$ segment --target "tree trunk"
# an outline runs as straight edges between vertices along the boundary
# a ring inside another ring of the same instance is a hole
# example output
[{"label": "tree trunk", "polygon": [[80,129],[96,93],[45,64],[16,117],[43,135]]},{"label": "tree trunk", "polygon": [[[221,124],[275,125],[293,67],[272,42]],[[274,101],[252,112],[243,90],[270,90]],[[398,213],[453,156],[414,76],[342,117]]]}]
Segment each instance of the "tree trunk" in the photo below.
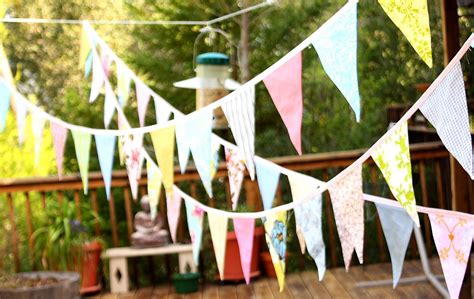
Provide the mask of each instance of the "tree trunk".
[{"label": "tree trunk", "polygon": [[[241,21],[240,28],[241,32],[240,37],[240,62],[241,78],[242,84],[250,80],[249,59],[249,17],[248,13],[241,14]],[[247,6],[247,0],[242,0],[243,7]]]}]

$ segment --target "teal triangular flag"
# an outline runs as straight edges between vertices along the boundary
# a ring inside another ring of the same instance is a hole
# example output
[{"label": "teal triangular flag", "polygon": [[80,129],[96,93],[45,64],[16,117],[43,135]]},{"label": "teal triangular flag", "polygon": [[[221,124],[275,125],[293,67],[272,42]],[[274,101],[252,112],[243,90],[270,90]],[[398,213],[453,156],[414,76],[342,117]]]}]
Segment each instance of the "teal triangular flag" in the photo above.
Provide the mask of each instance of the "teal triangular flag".
[{"label": "teal triangular flag", "polygon": [[267,162],[263,162],[258,159],[255,159],[256,170],[259,188],[261,196],[263,203],[264,210],[271,209],[279,181],[280,173],[277,169]]},{"label": "teal triangular flag", "polygon": [[7,84],[2,80],[0,80],[0,132],[4,132],[6,125],[7,114],[10,104],[10,90]]},{"label": "teal triangular flag", "polygon": [[77,160],[80,172],[84,190],[84,194],[88,194],[88,174],[90,151],[91,135],[85,132],[72,130],[71,132],[73,137],[75,148]]},{"label": "teal triangular flag", "polygon": [[116,141],[116,136],[110,135],[95,135],[95,138],[100,167],[104,181],[107,198],[108,200],[110,197],[111,181],[113,165],[115,145]]},{"label": "teal triangular flag", "polygon": [[375,204],[378,212],[391,258],[393,275],[393,287],[395,288],[401,276],[405,255],[413,229],[413,221],[409,214],[405,211],[406,210],[380,204]]}]

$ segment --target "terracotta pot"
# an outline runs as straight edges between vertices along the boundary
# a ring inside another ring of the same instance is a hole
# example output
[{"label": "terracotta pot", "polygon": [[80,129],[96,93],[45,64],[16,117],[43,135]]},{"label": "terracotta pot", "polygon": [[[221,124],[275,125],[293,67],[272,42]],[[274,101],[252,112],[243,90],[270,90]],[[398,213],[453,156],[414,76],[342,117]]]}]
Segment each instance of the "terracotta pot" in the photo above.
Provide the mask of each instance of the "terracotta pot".
[{"label": "terracotta pot", "polygon": [[[226,251],[224,269],[224,280],[239,281],[244,280],[244,276],[242,271],[241,264],[239,248],[235,233],[236,232],[228,232],[227,235]],[[255,228],[254,233],[254,239],[251,263],[251,268],[250,275],[252,278],[260,275],[260,271],[259,267],[260,261],[260,254],[264,232],[264,228],[260,226]]]},{"label": "terracotta pot", "polygon": [[81,275],[81,288],[80,293],[83,294],[96,292],[100,290],[101,288],[100,282],[98,280],[98,270],[100,258],[102,247],[100,243],[95,241],[83,244],[82,268]]},{"label": "terracotta pot", "polygon": [[277,277],[276,274],[275,270],[271,257],[270,253],[267,251],[265,251],[260,254],[260,256],[262,261],[263,267],[265,270],[266,275],[269,277],[275,278]]}]

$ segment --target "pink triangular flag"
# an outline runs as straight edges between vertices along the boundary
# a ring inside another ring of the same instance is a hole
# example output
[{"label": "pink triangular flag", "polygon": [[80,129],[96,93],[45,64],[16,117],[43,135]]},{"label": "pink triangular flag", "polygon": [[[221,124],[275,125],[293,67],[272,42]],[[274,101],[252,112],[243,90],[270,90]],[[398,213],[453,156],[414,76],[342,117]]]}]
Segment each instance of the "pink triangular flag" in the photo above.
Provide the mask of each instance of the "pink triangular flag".
[{"label": "pink triangular flag", "polygon": [[287,128],[291,140],[295,148],[300,155],[302,154],[301,145],[301,132],[303,109],[302,80],[302,56],[300,51],[293,57],[274,71],[263,80],[266,87],[281,117]]},{"label": "pink triangular flag", "polygon": [[239,247],[241,262],[242,269],[246,283],[249,284],[250,280],[250,272],[252,253],[253,248],[254,230],[255,219],[251,218],[235,218],[233,220],[234,228]]},{"label": "pink triangular flag", "polygon": [[474,222],[471,218],[460,216],[449,215],[441,211],[438,213],[430,213],[429,217],[432,229],[433,236],[440,259],[442,268],[445,278],[449,293],[451,298],[458,298],[466,270],[466,266],[469,259],[471,246],[474,235]]},{"label": "pink triangular flag", "polygon": [[232,206],[232,210],[236,209],[241,189],[244,176],[245,167],[244,162],[238,152],[231,149],[225,148],[225,152],[226,164],[228,172],[228,178],[230,187]]},{"label": "pink triangular flag", "polygon": [[136,88],[137,106],[140,125],[141,126],[143,127],[145,123],[145,116],[149,100],[150,100],[150,92],[148,87],[142,82],[137,80],[138,81],[135,81]]},{"label": "pink triangular flag", "polygon": [[179,193],[176,189],[176,187],[174,187],[174,191],[172,193],[170,198],[168,191],[167,193],[166,191],[167,211],[167,215],[169,228],[172,240],[175,244],[177,242],[176,235],[180,215],[181,203],[182,199]]},{"label": "pink triangular flag", "polygon": [[61,180],[63,173],[63,161],[65,145],[67,137],[67,129],[61,125],[51,121],[50,125],[54,148],[57,166],[58,174],[58,175]]}]

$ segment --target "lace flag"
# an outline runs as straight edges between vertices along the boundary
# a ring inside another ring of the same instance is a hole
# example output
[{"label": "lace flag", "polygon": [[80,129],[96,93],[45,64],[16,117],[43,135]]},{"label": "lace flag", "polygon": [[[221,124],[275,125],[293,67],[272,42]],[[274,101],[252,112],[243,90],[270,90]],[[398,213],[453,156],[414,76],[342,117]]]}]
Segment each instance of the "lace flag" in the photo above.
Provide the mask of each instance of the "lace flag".
[{"label": "lace flag", "polygon": [[110,195],[112,174],[114,157],[114,153],[116,140],[116,136],[110,135],[94,135],[95,139],[99,162],[100,167],[104,182],[107,199],[110,199]]},{"label": "lace flag", "polygon": [[89,159],[90,155],[91,135],[85,132],[72,130],[71,132],[73,137],[75,148],[76,155],[81,177],[83,184],[84,194],[88,194],[88,179]]},{"label": "lace flag", "polygon": [[252,254],[254,237],[254,233],[255,219],[251,218],[234,218],[233,220],[234,228],[239,248],[242,269],[246,284],[250,284],[250,273]]},{"label": "lace flag", "polygon": [[387,182],[394,196],[405,209],[419,228],[419,220],[416,208],[416,203],[412,180],[412,172],[409,148],[407,121],[398,127],[392,134],[382,141],[381,145],[372,152],[371,156],[381,171]]},{"label": "lace flag", "polygon": [[264,219],[265,233],[266,231],[265,237],[267,244],[275,270],[279,286],[280,293],[284,288],[285,275],[286,255],[287,231],[287,211],[280,211],[269,215]]},{"label": "lace flag", "polygon": [[50,126],[54,149],[57,167],[58,175],[61,180],[63,173],[63,165],[64,153],[65,145],[67,137],[67,129],[61,125],[54,122],[50,122]]},{"label": "lace flag", "polygon": [[271,208],[274,200],[279,181],[280,173],[277,169],[270,164],[259,160],[255,161],[259,189],[260,193],[263,203],[264,210],[267,210]]},{"label": "lace flag", "polygon": [[209,226],[215,255],[218,269],[219,271],[221,281],[224,279],[224,272],[225,258],[227,238],[227,234],[228,218],[226,217],[211,213],[208,213]]},{"label": "lace flag", "polygon": [[202,230],[204,215],[204,211],[192,202],[185,200],[188,227],[191,239],[193,246],[193,255],[195,264],[198,265],[199,263],[199,256],[202,239]]}]

